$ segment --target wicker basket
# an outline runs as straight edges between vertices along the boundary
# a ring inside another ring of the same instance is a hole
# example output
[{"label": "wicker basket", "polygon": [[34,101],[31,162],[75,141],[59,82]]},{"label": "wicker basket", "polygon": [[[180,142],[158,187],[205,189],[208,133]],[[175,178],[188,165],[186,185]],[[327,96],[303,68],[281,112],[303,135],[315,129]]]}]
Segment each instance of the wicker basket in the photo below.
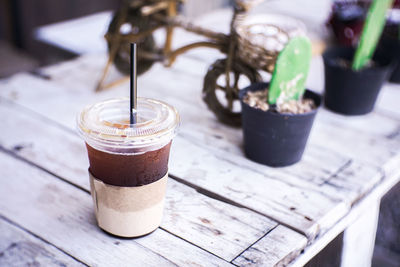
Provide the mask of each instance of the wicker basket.
[{"label": "wicker basket", "polygon": [[306,30],[304,24],[301,22],[292,18],[280,15],[272,14],[266,14],[261,16],[250,16],[245,18],[238,23],[235,28],[238,36],[238,55],[240,59],[255,69],[259,69],[272,72],[278,55],[290,38],[301,35],[305,35]]}]

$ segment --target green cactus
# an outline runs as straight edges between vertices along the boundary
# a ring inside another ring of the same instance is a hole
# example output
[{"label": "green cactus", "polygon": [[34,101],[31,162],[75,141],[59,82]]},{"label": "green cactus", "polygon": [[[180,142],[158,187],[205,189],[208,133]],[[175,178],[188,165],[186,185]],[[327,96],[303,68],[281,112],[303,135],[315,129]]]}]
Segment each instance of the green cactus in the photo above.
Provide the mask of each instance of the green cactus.
[{"label": "green cactus", "polygon": [[291,39],[279,54],[277,59],[272,77],[270,83],[268,97],[268,104],[276,104],[278,100],[284,102],[292,99],[297,100],[303,95],[305,88],[305,84],[309,70],[312,53],[311,44],[308,38],[303,36],[299,36]]},{"label": "green cactus", "polygon": [[392,6],[393,0],[374,0],[371,5],[368,12],[367,17],[364,24],[363,29],[361,36],[353,61],[352,65],[352,69],[356,71],[362,69],[368,62],[372,57],[376,48],[379,39],[384,27],[386,19],[386,12],[388,8]]}]

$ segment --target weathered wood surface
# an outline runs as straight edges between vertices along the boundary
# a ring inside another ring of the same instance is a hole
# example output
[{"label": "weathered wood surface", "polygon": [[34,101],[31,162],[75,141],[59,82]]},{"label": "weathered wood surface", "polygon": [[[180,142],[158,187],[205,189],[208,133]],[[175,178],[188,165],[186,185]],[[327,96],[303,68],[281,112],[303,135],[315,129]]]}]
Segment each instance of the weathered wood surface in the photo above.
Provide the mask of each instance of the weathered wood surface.
[{"label": "weathered wood surface", "polygon": [[60,266],[58,267],[67,266],[86,266],[53,246],[35,237],[0,217],[0,266]]},{"label": "weathered wood surface", "polygon": [[[301,266],[331,239],[365,212],[360,206],[365,197],[379,198],[389,186],[399,180],[400,152],[400,110],[398,106],[398,86],[386,85],[380,97],[376,112],[363,117],[344,117],[322,109],[317,118],[302,162],[294,166],[276,169],[259,165],[243,158],[241,131],[219,124],[201,101],[202,78],[210,64],[222,54],[204,48],[190,52],[180,58],[172,69],[166,69],[159,64],[155,65],[152,70],[139,78],[140,95],[163,99],[179,108],[183,120],[181,132],[174,142],[171,158],[170,172],[176,181],[170,179],[164,221],[161,230],[157,230],[151,237],[137,240],[148,255],[153,255],[148,249],[163,257],[170,247],[159,250],[169,239],[175,245],[196,250],[183,258],[208,257],[202,264],[222,264],[227,263],[182,240],[178,242],[169,232],[201,248],[236,264],[245,265],[273,265],[286,264],[297,255],[306,244],[306,239],[285,227],[265,218],[261,213],[305,234],[313,251],[306,250],[305,256],[300,256],[293,266]],[[103,99],[127,94],[128,83],[112,90],[98,94],[92,92],[105,61],[104,55],[95,55],[43,69],[43,75],[51,79],[46,81],[30,75],[20,74],[5,82],[0,80],[0,96],[19,104],[18,109],[14,105],[0,99],[0,113],[9,127],[0,138],[0,144],[6,150],[87,191],[88,187],[86,174],[87,160],[82,142],[74,133],[76,113],[85,105]],[[321,92],[323,86],[322,61],[314,57],[307,87]],[[192,41],[199,37],[186,34],[178,29],[176,37],[180,43]],[[227,29],[228,24],[219,23],[223,13],[214,17],[218,23],[211,22],[216,27]],[[29,222],[29,231],[40,233],[44,228]],[[244,208],[240,208],[206,197],[213,197]],[[169,253],[166,258],[170,263],[185,264],[180,261],[171,260]],[[12,211],[11,216],[22,220],[22,216]],[[84,259],[94,262],[94,257],[83,255]],[[61,159],[57,151],[68,151]],[[71,188],[58,179],[54,179],[64,187]],[[56,237],[58,245],[65,237]],[[62,250],[69,251],[69,242]],[[113,71],[111,78],[120,77]],[[33,130],[24,132],[22,126]],[[108,243],[104,248],[113,251]],[[121,243],[132,243],[121,239]],[[130,248],[131,253],[139,250]],[[86,254],[79,250],[78,255]],[[85,193],[74,188],[81,194]]]},{"label": "weathered wood surface", "polygon": [[[207,66],[189,58],[181,58],[171,70],[156,64],[151,71],[140,77],[139,84],[141,95],[162,99],[176,106],[182,115],[182,126],[180,134],[175,139],[171,157],[170,173],[179,180],[183,180],[190,185],[209,195],[214,193],[219,198],[265,215],[293,228],[306,235],[311,243],[315,237],[327,231],[344,216],[354,204],[394,171],[398,170],[400,159],[398,153],[400,145],[399,134],[399,122],[393,114],[389,116],[390,110],[380,111],[364,117],[345,117],[322,110],[318,116],[303,161],[294,166],[276,169],[260,165],[243,158],[240,130],[226,127],[218,123],[200,100],[201,84],[201,73],[205,72]],[[44,124],[54,125],[63,124],[66,131],[74,131],[76,114],[85,104],[112,97],[126,95],[127,84],[99,94],[94,94],[93,90],[104,59],[100,56],[88,56],[80,59],[48,68],[42,71],[51,79],[45,80],[26,74],[20,74],[0,84],[0,96],[19,104],[27,111],[37,113],[41,116]],[[52,172],[87,189],[87,180],[76,181],[75,171],[83,176],[86,171],[83,163],[87,164],[83,146],[73,134],[66,138],[72,145],[60,145],[61,149],[76,148],[82,155],[72,161],[79,161],[80,167],[73,166],[66,170],[59,161],[52,166],[44,166]],[[199,242],[199,246],[227,258],[235,253],[226,253],[208,239],[191,240],[190,232],[186,229],[177,236],[188,234],[184,239],[194,242]],[[27,153],[22,149],[18,153],[29,160],[33,159],[26,136],[22,135],[5,145],[10,150],[18,150],[20,144],[28,146]],[[44,149],[45,153],[37,153],[37,165],[43,164],[43,157],[53,157],[52,152]],[[256,257],[255,250],[249,255],[262,259],[263,251]],[[34,140],[46,147],[45,142]],[[193,219],[192,224],[199,223]],[[242,246],[247,242],[239,242]]]},{"label": "weathered wood surface", "polygon": [[[306,242],[301,234],[294,235],[288,232],[288,229],[281,226],[278,226],[269,234],[265,237],[261,239],[250,248],[244,252],[238,257],[232,263],[242,266],[285,266],[290,262],[284,259],[289,259],[297,256],[301,251]],[[284,254],[288,252],[287,251],[286,247],[279,244],[294,244],[292,243],[299,245],[296,249],[291,252],[291,256]],[[275,257],[270,257],[271,253]],[[278,260],[283,258],[284,260]]]},{"label": "weathered wood surface", "polygon": [[[288,174],[277,169],[270,168],[256,164],[244,158],[239,148],[233,148],[229,153],[212,140],[217,139],[225,147],[232,147],[239,146],[239,141],[232,144],[219,137],[227,129],[235,138],[242,133],[237,129],[230,129],[219,124],[206,109],[202,109],[208,117],[202,118],[198,115],[193,119],[187,116],[198,114],[199,110],[183,102],[177,102],[173,95],[161,98],[177,106],[182,116],[182,130],[180,135],[175,138],[171,156],[170,174],[183,178],[195,184],[215,193],[229,198],[259,212],[276,219],[306,234],[312,239],[318,232],[321,227],[327,228],[335,222],[336,218],[344,215],[348,209],[347,204],[337,199],[335,195],[328,195],[316,186],[309,188],[305,180],[297,178],[296,174]],[[6,97],[10,90],[17,90],[18,97],[17,102],[53,120],[57,121],[55,114],[59,115],[58,121],[68,127],[75,128],[75,117],[83,103],[94,102],[100,99],[109,98],[114,95],[113,91],[108,91],[101,94],[95,94],[86,85],[86,89],[80,88],[81,84],[73,88],[66,87],[60,90],[55,83],[41,80],[35,77],[23,76],[22,80],[31,84],[30,90],[22,90],[19,85],[8,84],[2,91]],[[349,160],[341,157],[320,152],[314,157],[305,156],[304,166],[296,165],[293,172],[308,175],[308,172],[295,171],[301,169],[313,171],[314,166],[319,173],[323,173],[327,177],[336,172]],[[196,138],[188,134],[198,122],[207,131]],[[139,84],[139,88],[148,88],[154,86],[154,90],[147,90],[142,93],[147,95],[157,89],[158,85],[149,85],[145,86]],[[316,159],[325,159],[329,165],[324,164],[312,163]],[[125,95],[123,88],[118,88],[116,94]],[[329,221],[328,225],[318,225],[320,219],[322,223]],[[298,187],[292,184],[292,180],[296,180]],[[46,94],[51,94],[51,98],[46,98]],[[284,198],[287,201],[276,201]],[[210,135],[215,136],[209,140]]]},{"label": "weathered wood surface", "polygon": [[[212,253],[230,261],[275,227],[277,224],[267,218],[245,209],[240,208],[206,197],[192,189],[171,179],[168,183],[168,191],[162,228]],[[38,115],[29,113],[24,109],[4,100],[0,104],[0,112],[4,117],[5,131],[0,139],[0,145],[5,149],[84,189],[89,192],[87,173],[87,162],[85,149],[82,141],[75,134],[65,130],[54,124],[45,121]],[[298,244],[285,244],[288,248],[287,253],[291,251],[289,247],[293,246],[297,248]],[[20,125],[24,125],[24,131],[19,131]],[[62,150],[62,157],[58,156]],[[20,122],[15,125],[15,121]],[[30,134],[35,131],[35,135]]]},{"label": "weathered wood surface", "polygon": [[[375,114],[369,119],[353,118],[341,120],[335,118],[335,114],[322,110],[318,117],[303,162],[291,167],[278,169],[269,168],[244,159],[241,147],[241,130],[226,127],[219,124],[196,95],[200,95],[201,79],[199,72],[206,70],[205,65],[182,57],[172,69],[165,69],[159,65],[155,65],[152,70],[139,78],[139,87],[142,95],[161,98],[177,106],[182,115],[182,125],[181,134],[175,141],[171,162],[179,162],[182,158],[188,159],[189,154],[193,157],[192,163],[201,162],[199,155],[205,155],[203,160],[213,161],[217,158],[223,158],[225,167],[212,170],[205,164],[197,165],[195,169],[191,164],[171,165],[171,173],[176,176],[186,178],[191,182],[219,194],[231,196],[232,199],[243,200],[245,205],[295,228],[307,234],[311,239],[321,230],[328,229],[339,217],[344,215],[355,200],[367,192],[382,178],[381,171],[376,166],[381,166],[393,156],[399,146],[399,140],[395,138],[391,143],[385,139],[382,147],[382,132],[362,134],[357,130],[370,123],[376,123],[381,117],[384,134],[388,135],[398,127],[397,121]],[[126,94],[126,84],[110,91],[95,95],[91,91],[95,83],[102,61],[101,57],[88,57],[75,62],[71,62],[43,70],[47,75],[51,76],[51,81],[44,82],[33,77],[15,77],[8,85],[3,95],[12,98],[18,96],[17,103],[27,106],[42,98],[42,104],[30,105],[32,109],[46,116],[59,121],[70,127],[74,127],[74,110],[78,111],[84,104],[102,99]],[[296,205],[289,202],[275,206],[267,197],[269,192],[258,192],[259,197],[254,197],[254,188],[260,187],[260,182],[267,185],[272,179],[280,190],[272,190],[271,199],[292,198]],[[239,168],[245,177],[259,176],[261,178],[243,182],[247,184],[236,193],[225,185],[238,183],[228,172]],[[343,176],[340,188],[335,178],[344,169],[351,170],[363,169],[364,175],[354,171],[354,176]],[[29,78],[35,89],[30,92],[19,93],[18,85]],[[362,139],[364,144],[353,142],[349,146],[346,133],[355,140]],[[214,175],[220,176],[221,185],[214,185]],[[286,197],[278,192],[294,192],[298,188],[297,192]],[[201,153],[186,153],[192,148]],[[44,96],[51,94],[51,100],[45,101]],[[65,89],[58,92],[55,88],[59,85]],[[376,159],[374,164],[368,161],[370,157]],[[364,153],[365,149],[372,151],[371,155]],[[365,160],[367,164],[365,168],[361,165]],[[321,197],[310,197],[322,193]],[[314,208],[321,206],[321,210]],[[68,103],[63,107],[62,103]]]},{"label": "weathered wood surface", "polygon": [[5,196],[0,203],[0,213],[6,215],[9,219],[67,253],[79,259],[84,263],[89,265],[112,266],[130,266],[134,265],[141,266],[219,266],[229,265],[227,262],[185,241],[162,230],[158,230],[145,237],[132,240],[126,240],[110,236],[101,231],[96,225],[92,205],[92,199],[88,193],[64,182],[41,170],[0,152],[0,167],[2,171],[1,179],[0,195]]}]

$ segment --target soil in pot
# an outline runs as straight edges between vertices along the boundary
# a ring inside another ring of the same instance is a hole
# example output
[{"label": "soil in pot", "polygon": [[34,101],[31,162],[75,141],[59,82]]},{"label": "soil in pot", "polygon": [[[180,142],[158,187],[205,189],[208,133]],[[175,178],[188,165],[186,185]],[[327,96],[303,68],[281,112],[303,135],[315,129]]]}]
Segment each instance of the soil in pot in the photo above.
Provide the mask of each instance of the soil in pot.
[{"label": "soil in pot", "polygon": [[382,55],[375,57],[371,63],[363,69],[359,71],[352,70],[350,63],[354,54],[354,48],[334,47],[326,51],[323,55],[325,70],[325,90],[324,101],[326,107],[335,112],[347,115],[360,115],[372,112],[381,87],[388,77],[391,67],[391,63],[390,59]]},{"label": "soil in pot", "polygon": [[316,93],[306,90],[302,100],[288,103],[279,103],[275,106],[265,106],[267,102],[264,101],[265,105],[261,104],[267,95],[268,83],[256,83],[240,91],[239,96],[241,100],[242,108],[242,116],[244,139],[244,146],[246,157],[256,162],[275,167],[292,165],[300,160],[304,151],[313,122],[318,108],[321,102],[321,97]]},{"label": "soil in pot", "polygon": [[249,92],[244,96],[243,101],[251,107],[260,109],[264,111],[271,109],[271,111],[281,113],[297,114],[301,114],[309,112],[315,109],[315,102],[311,99],[292,100],[285,102],[277,103],[277,105],[270,106],[267,102],[268,102],[268,87],[263,90],[253,92]]}]

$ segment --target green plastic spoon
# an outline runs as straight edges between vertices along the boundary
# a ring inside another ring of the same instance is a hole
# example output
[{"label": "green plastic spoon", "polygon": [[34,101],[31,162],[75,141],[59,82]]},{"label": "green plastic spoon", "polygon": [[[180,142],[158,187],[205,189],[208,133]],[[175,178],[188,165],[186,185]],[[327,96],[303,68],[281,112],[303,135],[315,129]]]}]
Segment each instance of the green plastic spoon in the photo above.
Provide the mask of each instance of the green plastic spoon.
[{"label": "green plastic spoon", "polygon": [[288,42],[283,50],[279,53],[270,83],[268,97],[268,104],[275,104],[278,102],[285,102],[289,100],[298,100],[303,94],[305,89],[305,85],[310,66],[310,64],[312,53],[311,43],[307,37],[301,36],[293,38]]},{"label": "green plastic spoon", "polygon": [[392,6],[393,0],[374,0],[371,5],[368,12],[367,17],[364,24],[363,29],[361,36],[353,61],[352,65],[352,69],[356,71],[362,69],[372,57],[376,48],[379,39],[384,27],[386,18],[386,12],[388,8]]}]

